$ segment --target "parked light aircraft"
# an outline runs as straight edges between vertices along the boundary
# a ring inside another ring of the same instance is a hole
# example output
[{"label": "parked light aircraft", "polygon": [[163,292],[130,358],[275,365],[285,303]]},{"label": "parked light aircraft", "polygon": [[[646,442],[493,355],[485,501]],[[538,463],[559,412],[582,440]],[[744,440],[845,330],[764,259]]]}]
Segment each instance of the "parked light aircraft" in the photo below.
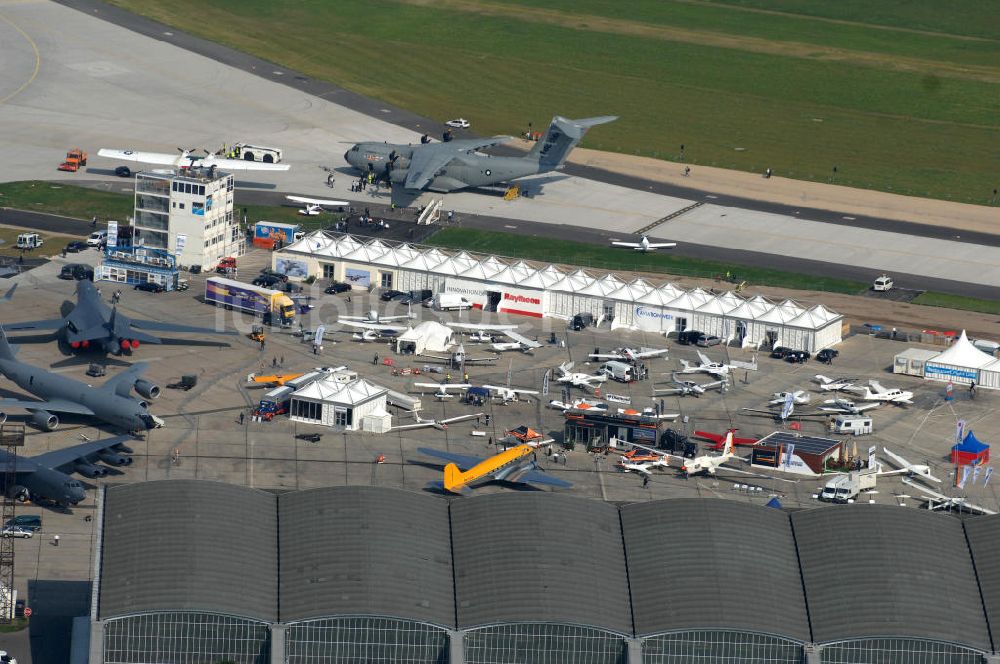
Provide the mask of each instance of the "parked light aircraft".
[{"label": "parked light aircraft", "polygon": [[808,404],[811,400],[811,394],[803,390],[797,390],[792,392],[781,392],[773,393],[773,399],[768,403],[772,405],[784,403],[790,394],[794,404],[799,405],[803,405]]},{"label": "parked light aircraft", "polygon": [[536,390],[520,388],[513,388],[509,386],[483,385],[482,387],[490,390],[494,393],[494,397],[501,399],[504,404],[510,401],[517,401],[520,395],[536,395],[540,393]]},{"label": "parked light aircraft", "polygon": [[729,434],[733,434],[733,444],[737,446],[754,446],[759,442],[760,438],[746,437],[738,437],[734,435],[737,429],[732,428],[727,430],[726,434],[718,434],[697,430],[693,432],[695,436],[710,441],[714,444],[713,449],[719,450],[724,447],[726,439]]},{"label": "parked light aircraft", "polygon": [[311,216],[316,216],[326,211],[323,206],[334,207],[345,207],[351,204],[346,201],[341,201],[311,198],[307,197],[288,195],[286,199],[304,205],[298,212],[300,215]]},{"label": "parked light aircraft", "polygon": [[457,395],[448,390],[455,390],[456,393],[467,390],[473,385],[465,383],[447,383],[425,382],[417,382],[412,385],[417,388],[430,388],[435,390],[434,395],[439,401],[452,398]]},{"label": "parked light aircraft", "polygon": [[682,366],[680,373],[697,373],[701,372],[708,373],[719,378],[726,377],[732,368],[736,368],[736,365],[720,363],[711,361],[710,358],[700,351],[697,352],[700,363],[694,364],[682,359],[679,360]]},{"label": "parked light aircraft", "polygon": [[692,395],[698,397],[709,389],[718,388],[721,392],[727,390],[729,383],[728,378],[724,378],[720,380],[704,383],[698,383],[694,381],[679,379],[676,372],[671,373],[672,381],[678,387],[670,388],[658,388],[654,387],[654,393],[658,395],[665,394],[678,394],[682,396]]},{"label": "parked light aircraft", "polygon": [[564,411],[573,409],[607,411],[609,407],[607,403],[593,401],[582,398],[576,400],[571,403],[567,403],[559,400],[550,400],[547,407]]},{"label": "parked light aircraft", "polygon": [[68,315],[62,318],[19,322],[6,325],[5,330],[56,329],[63,335],[73,351],[97,350],[116,355],[130,353],[139,347],[141,343],[161,344],[228,345],[223,343],[196,340],[164,339],[147,333],[142,330],[232,335],[236,332],[149,320],[133,319],[118,311],[116,307],[110,307],[102,298],[94,283],[89,280],[80,280],[76,288],[77,302]]},{"label": "parked light aircraft", "polygon": [[488,458],[456,454],[430,448],[418,448],[417,452],[449,461],[444,468],[444,478],[442,482],[431,483],[435,488],[452,493],[467,494],[474,488],[490,482],[496,481],[531,485],[542,484],[565,488],[572,487],[571,483],[550,476],[542,471],[537,464],[535,448],[530,445],[524,444],[515,446]]},{"label": "parked light aircraft", "polygon": [[820,374],[816,374],[813,379],[819,384],[819,389],[826,391],[848,390],[854,387],[854,378],[830,378]]},{"label": "parked light aircraft", "polygon": [[996,511],[977,505],[968,502],[965,498],[959,497],[949,497],[918,484],[903,477],[901,481],[920,490],[925,494],[923,497],[928,503],[928,510],[943,509],[965,511],[986,515],[996,515]]},{"label": "parked light aircraft", "polygon": [[491,356],[471,357],[465,353],[464,345],[460,344],[450,355],[445,356],[428,353],[422,353],[421,357],[429,358],[448,363],[453,367],[457,367],[468,364],[491,364],[496,362],[500,356]]},{"label": "parked light aircraft", "polygon": [[660,460],[653,462],[645,462],[638,464],[627,461],[624,456],[619,466],[627,471],[632,470],[650,475],[650,469],[654,467],[678,467],[687,477],[700,473],[715,475],[719,467],[734,457],[734,430],[729,430],[726,435],[721,454],[717,456],[704,455],[691,459],[668,454],[658,450],[639,445],[633,444],[634,447],[659,456]]},{"label": "parked light aircraft", "polygon": [[18,361],[15,356],[16,347],[9,344],[4,331],[0,327],[0,373],[42,400],[0,399],[0,421],[6,420],[6,408],[21,408],[31,413],[31,422],[43,429],[54,430],[60,421],[53,412],[91,416],[124,431],[141,431],[163,426],[163,420],[149,413],[146,402],[133,398],[130,393],[133,389],[146,399],[154,399],[159,396],[160,387],[140,377],[147,366],[143,363],[137,364],[105,382],[102,386],[95,388],[76,380]]},{"label": "parked light aircraft", "polygon": [[432,419],[426,420],[421,418],[419,414],[415,414],[416,423],[391,427],[391,431],[418,429],[421,428],[435,428],[439,430],[446,430],[449,424],[475,419],[482,416],[484,413],[474,413],[443,419]]},{"label": "parked light aircraft", "polygon": [[905,391],[899,388],[884,388],[877,380],[871,379],[868,386],[850,388],[850,390],[860,395],[863,401],[875,401],[906,404],[912,404],[913,393],[909,391]]},{"label": "parked light aircraft", "polygon": [[592,353],[588,356],[592,359],[606,359],[633,362],[643,359],[664,355],[668,353],[668,349],[635,349],[626,347],[622,347],[615,350],[610,353]]},{"label": "parked light aircraft", "polygon": [[933,481],[940,484],[941,479],[933,476],[929,466],[924,464],[915,464],[911,463],[902,457],[883,447],[883,453],[896,465],[900,467],[896,470],[884,471],[879,470],[878,474],[883,475],[904,474]]},{"label": "parked light aircraft", "polygon": [[[3,488],[6,495],[21,502],[49,500],[65,508],[77,504],[86,498],[85,486],[70,475],[75,471],[89,478],[105,477],[109,472],[109,466],[123,466],[132,464],[131,449],[124,444],[131,436],[120,436],[84,443],[31,457],[10,455],[0,449],[0,474],[6,477],[13,472],[14,483]],[[98,461],[108,465],[98,465]]]},{"label": "parked light aircraft", "polygon": [[387,316],[381,314],[375,310],[368,311],[365,316],[338,316],[339,321],[352,321],[361,323],[378,324],[382,324],[400,320],[416,319],[416,314],[408,309],[407,314]]},{"label": "parked light aircraft", "polygon": [[99,156],[118,160],[160,165],[165,165],[182,168],[189,168],[202,167],[229,170],[288,171],[289,165],[217,157],[206,150],[200,149],[205,155],[195,155],[196,149],[186,149],[178,148],[179,155],[167,153],[143,152],[142,151],[101,148],[98,152]]},{"label": "parked light aircraft", "polygon": [[343,157],[353,167],[390,183],[392,191],[392,202],[405,208],[424,190],[447,192],[473,187],[481,187],[507,183],[519,178],[562,168],[566,158],[590,127],[613,121],[617,117],[609,116],[573,120],[555,116],[545,135],[525,157],[499,157],[482,154],[479,150],[507,142],[512,138],[503,136],[481,139],[467,139],[417,145],[390,144],[382,142],[365,142],[354,145]]},{"label": "parked light aircraft", "polygon": [[[490,342],[492,347],[496,351],[519,350],[526,352],[541,347],[541,343],[531,340],[517,332],[517,325],[489,324],[457,323],[449,323],[448,326],[454,329],[467,332],[471,331],[471,340]],[[489,332],[497,332],[511,339],[511,342],[495,342]]]},{"label": "parked light aircraft", "polygon": [[848,399],[839,398],[837,399],[824,400],[823,404],[830,404],[827,406],[819,406],[819,410],[832,413],[855,414],[860,414],[868,410],[879,407],[880,402],[871,402],[858,404]]},{"label": "parked light aircraft", "polygon": [[599,384],[605,382],[609,377],[605,374],[590,374],[571,371],[574,365],[574,362],[567,362],[560,365],[558,369],[561,374],[555,381],[562,383],[567,383],[575,387],[588,388],[592,389],[597,387],[595,383]]},{"label": "parked light aircraft", "polygon": [[654,251],[661,248],[672,248],[677,246],[677,243],[667,242],[654,243],[650,241],[646,235],[642,235],[640,242],[611,241],[611,245],[621,247],[631,248],[637,251],[644,252]]},{"label": "parked light aircraft", "polygon": [[263,375],[259,375],[252,373],[248,375],[247,380],[249,384],[267,387],[275,387],[282,386],[289,381],[304,375],[304,372],[298,372],[294,373],[279,374]]}]

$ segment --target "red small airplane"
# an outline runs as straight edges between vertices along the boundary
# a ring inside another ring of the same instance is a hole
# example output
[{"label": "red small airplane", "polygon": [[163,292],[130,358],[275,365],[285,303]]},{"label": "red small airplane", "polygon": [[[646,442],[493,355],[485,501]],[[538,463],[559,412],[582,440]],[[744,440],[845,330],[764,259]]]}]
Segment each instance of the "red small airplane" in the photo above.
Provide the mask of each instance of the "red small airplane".
[{"label": "red small airplane", "polygon": [[732,428],[727,430],[725,434],[718,434],[702,431],[695,431],[694,436],[711,441],[715,444],[710,448],[718,450],[722,449],[727,435],[731,432],[734,434],[733,441],[736,446],[752,446],[757,444],[760,438],[735,437],[736,428]]}]

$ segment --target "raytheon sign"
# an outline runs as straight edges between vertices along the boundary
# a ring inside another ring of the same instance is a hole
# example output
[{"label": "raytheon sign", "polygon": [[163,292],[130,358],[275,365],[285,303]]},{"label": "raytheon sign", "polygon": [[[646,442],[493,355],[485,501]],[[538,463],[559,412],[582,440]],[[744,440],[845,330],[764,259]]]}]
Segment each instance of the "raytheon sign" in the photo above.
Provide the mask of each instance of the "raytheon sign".
[{"label": "raytheon sign", "polygon": [[534,291],[529,291],[517,289],[502,289],[501,294],[501,299],[496,309],[501,312],[539,317],[543,316],[545,308],[544,304],[545,294]]}]

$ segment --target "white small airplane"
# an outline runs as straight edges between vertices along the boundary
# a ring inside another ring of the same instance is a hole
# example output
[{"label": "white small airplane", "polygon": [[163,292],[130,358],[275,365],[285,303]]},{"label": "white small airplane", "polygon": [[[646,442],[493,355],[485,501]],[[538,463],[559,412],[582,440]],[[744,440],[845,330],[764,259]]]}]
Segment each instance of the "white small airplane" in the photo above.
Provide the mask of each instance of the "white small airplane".
[{"label": "white small airplane", "polygon": [[886,388],[879,383],[879,381],[873,379],[869,381],[869,386],[862,387],[858,386],[850,388],[850,390],[860,395],[863,401],[878,402],[886,402],[904,404],[913,404],[913,393],[909,391],[905,391],[899,388]]},{"label": "white small airplane", "polygon": [[416,388],[429,388],[435,390],[434,395],[439,401],[452,398],[457,395],[448,391],[453,390],[460,392],[467,390],[473,386],[471,384],[461,383],[446,383],[424,382],[417,382],[412,385]]},{"label": "white small airplane", "polygon": [[654,460],[640,461],[634,461],[630,456],[621,456],[617,467],[624,472],[636,472],[647,475],[652,475],[652,469],[658,468],[665,469],[671,468],[670,461],[670,455],[659,454]]},{"label": "white small airplane", "polygon": [[610,353],[592,353],[588,356],[592,359],[600,359],[621,360],[633,362],[643,359],[664,355],[668,353],[668,349],[635,349],[626,347],[622,347],[615,350]]},{"label": "white small airplane", "polygon": [[394,337],[406,331],[409,327],[402,325],[395,325],[372,323],[348,320],[340,320],[339,323],[345,326],[361,329],[361,331],[354,334],[353,339],[359,341],[373,341],[385,338]]},{"label": "white small airplane", "polygon": [[858,404],[848,399],[839,398],[835,399],[824,400],[823,404],[830,404],[827,406],[819,406],[819,410],[832,413],[855,414],[860,414],[866,411],[880,406],[880,402],[871,402]]},{"label": "white small airplane", "polygon": [[[541,347],[541,343],[531,340],[517,332],[518,326],[514,325],[496,324],[450,323],[448,327],[465,332],[471,332],[470,339],[480,342],[491,343],[493,350],[498,351],[521,350],[526,352]],[[495,342],[493,332],[499,333],[511,339],[511,342]]]},{"label": "white small airplane", "polygon": [[931,490],[907,479],[903,477],[902,482],[903,482],[918,489],[924,493],[923,497],[928,503],[928,509],[956,509],[960,511],[964,510],[985,515],[994,515],[998,512],[968,502],[965,498],[957,497],[949,497]]},{"label": "white small airplane", "polygon": [[374,310],[369,311],[365,316],[339,316],[339,321],[351,321],[369,324],[381,324],[401,320],[415,319],[416,315],[408,309],[408,313],[404,315],[385,316]]},{"label": "white small airplane", "polygon": [[879,470],[877,475],[885,475],[904,474],[930,480],[939,484],[942,480],[932,475],[931,471],[929,466],[924,464],[913,464],[900,456],[883,447],[883,453],[899,468],[894,470],[886,471]]},{"label": "white small airplane", "polygon": [[701,364],[694,364],[682,359],[679,360],[682,366],[680,373],[688,374],[704,372],[720,378],[726,377],[731,370],[737,366],[711,361],[710,358],[700,351],[697,354]]},{"label": "white small airplane", "polygon": [[672,248],[677,246],[677,243],[656,243],[650,242],[646,235],[642,235],[640,242],[611,241],[611,245],[620,247],[631,248],[637,251],[646,252],[652,251],[663,248]]},{"label": "white small airplane", "polygon": [[826,391],[830,391],[847,390],[854,387],[854,378],[844,378],[834,379],[820,374],[816,374],[813,379],[819,384],[819,389]]},{"label": "white small airplane", "polygon": [[[704,455],[691,459],[668,454],[658,450],[639,445],[633,444],[633,448],[637,448],[658,457],[656,460],[638,463],[623,457],[619,467],[627,471],[635,471],[651,475],[650,469],[656,467],[678,467],[688,477],[694,474],[703,473],[710,475],[715,475],[718,468],[726,462],[735,457],[734,433],[730,430],[726,436],[721,454],[717,456]],[[673,465],[669,462],[673,460]]]},{"label": "white small airplane", "polygon": [[202,167],[229,170],[287,171],[291,167],[287,164],[280,164],[221,158],[217,157],[206,150],[202,149],[205,154],[201,156],[195,154],[195,149],[184,150],[178,147],[179,155],[167,153],[144,152],[140,151],[102,148],[98,152],[99,156],[117,160],[160,165],[166,165],[181,168],[189,168]]},{"label": "white small airplane", "polygon": [[301,215],[310,216],[316,216],[326,211],[323,206],[332,207],[346,207],[351,204],[346,201],[340,201],[310,198],[301,196],[287,195],[286,199],[303,205],[304,207],[297,212]]},{"label": "white small airplane", "polygon": [[790,394],[794,404],[799,405],[803,405],[808,404],[811,400],[811,394],[803,390],[797,390],[790,393],[784,392],[773,393],[773,399],[768,403],[771,405],[784,404]]},{"label": "white small airplane", "polygon": [[464,345],[460,344],[450,355],[439,355],[431,353],[422,353],[421,357],[429,358],[450,364],[455,367],[470,364],[488,364],[495,363],[500,357],[493,355],[489,356],[471,357],[465,352]]},{"label": "white small airplane", "polygon": [[507,386],[485,385],[481,386],[494,392],[494,397],[500,399],[505,404],[511,401],[518,401],[519,395],[536,395],[540,393],[536,390],[518,388],[514,388]]},{"label": "white small airplane", "polygon": [[671,373],[673,383],[678,386],[674,388],[654,388],[654,392],[658,395],[663,394],[678,394],[682,396],[691,395],[698,397],[709,389],[718,388],[721,392],[728,388],[729,384],[728,378],[706,383],[698,383],[694,381],[684,380],[678,378],[676,372]]},{"label": "white small airplane", "polygon": [[571,403],[566,403],[559,400],[552,400],[546,405],[550,408],[566,411],[567,410],[578,409],[608,411],[608,404],[601,402],[593,401],[583,398],[575,400]]},{"label": "white small airplane", "polygon": [[561,374],[555,381],[562,383],[567,383],[575,387],[588,388],[596,388],[598,384],[604,383],[609,377],[604,374],[591,374],[576,372],[572,372],[574,362],[566,362],[557,367]]},{"label": "white small airplane", "polygon": [[475,419],[484,415],[484,413],[474,413],[440,420],[434,419],[427,420],[420,418],[419,414],[415,414],[416,423],[392,427],[390,431],[408,430],[433,427],[439,430],[446,430],[449,424]]}]

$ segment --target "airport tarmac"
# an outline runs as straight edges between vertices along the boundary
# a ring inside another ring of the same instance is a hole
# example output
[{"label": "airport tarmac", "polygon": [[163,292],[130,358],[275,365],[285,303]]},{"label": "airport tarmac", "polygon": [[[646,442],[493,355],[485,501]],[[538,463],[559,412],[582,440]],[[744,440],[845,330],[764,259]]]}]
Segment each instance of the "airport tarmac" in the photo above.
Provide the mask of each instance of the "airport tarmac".
[{"label": "airport tarmac", "polygon": [[[186,374],[198,375],[198,385],[189,392],[165,389],[150,409],[167,423],[134,444],[134,464],[102,480],[85,480],[92,485],[178,478],[209,479],[277,491],[346,484],[382,485],[422,491],[428,482],[441,479],[441,466],[416,452],[421,445],[484,456],[496,451],[487,441],[502,438],[504,430],[525,424],[558,438],[563,429],[563,416],[542,404],[562,396],[558,384],[551,383],[551,395],[490,409],[493,426],[478,425],[487,436],[472,436],[476,421],[453,424],[444,431],[433,429],[386,434],[341,433],[288,421],[239,424],[239,416],[257,402],[264,390],[246,388],[246,374],[273,369],[299,371],[318,366],[346,365],[377,384],[410,393],[416,380],[440,380],[445,375],[428,369],[443,366],[422,358],[396,356],[385,343],[358,343],[343,332],[332,332],[320,357],[287,330],[269,331],[264,350],[243,336],[231,338],[232,348],[142,345],[130,360],[150,362],[147,376],[162,387]],[[760,356],[758,371],[735,375],[731,389],[724,394],[709,393],[700,398],[663,396],[664,410],[682,415],[674,427],[687,433],[699,429],[720,432],[735,425],[743,436],[767,434],[779,426],[771,420],[742,414],[742,407],[762,407],[773,392],[809,388],[814,373],[879,379],[887,386],[914,390],[916,405],[909,407],[884,406],[874,411],[876,434],[857,439],[858,455],[866,456],[868,445],[885,446],[915,463],[929,462],[944,484],[932,488],[950,496],[948,455],[957,419],[964,419],[980,439],[988,443],[1000,436],[996,415],[1000,395],[982,389],[974,401],[961,389],[952,402],[944,401],[944,385],[887,374],[893,356],[906,345],[867,336],[853,336],[839,346],[841,354],[832,367],[811,362],[800,366]],[[590,498],[618,502],[692,496],[713,496],[763,505],[775,495],[789,508],[813,507],[820,480],[745,474],[723,468],[716,477],[682,478],[671,472],[657,473],[645,487],[640,476],[618,472],[615,455],[593,455],[576,448],[559,464],[539,455],[544,470],[575,484],[569,492]],[[567,360],[575,361],[577,371],[595,371],[599,363],[586,361],[595,348],[606,351],[619,346],[669,348],[669,359],[649,359],[651,381],[606,385],[604,390],[630,398],[632,407],[653,405],[652,382],[667,380],[681,358],[695,359],[695,350],[651,334],[593,328],[580,333],[568,332],[560,321],[511,318],[544,342],[552,332],[566,345],[545,343],[532,355],[506,352],[495,365],[468,366],[471,383],[504,383],[509,373],[515,386],[540,389],[545,371]],[[17,542],[17,586],[23,594],[32,580],[86,580],[92,576],[95,503],[92,497],[77,507],[61,512],[36,506],[21,506],[18,513],[42,513],[45,527],[35,538]],[[211,326],[217,323],[249,331],[252,321],[198,302],[207,275],[189,275],[191,291],[156,294],[125,290],[120,307],[126,314]],[[63,260],[59,259],[16,278],[21,282],[14,300],[5,305],[5,320],[46,318],[72,295],[73,283],[54,278]],[[308,327],[333,322],[336,313],[396,310],[361,292],[351,297],[321,295],[322,283],[316,286],[316,308],[301,321]],[[25,453],[33,455],[104,435],[87,423],[67,419],[56,432],[44,433],[30,428]],[[883,478],[870,499],[878,503],[915,505],[917,491],[894,478]],[[464,403],[438,402],[425,393],[423,417],[444,417],[478,412]],[[996,510],[1000,506],[994,483],[983,488],[981,481],[962,492],[970,501]],[[47,366],[58,359],[52,344],[23,345],[18,357]],[[271,260],[269,253],[255,249],[240,261],[240,279],[248,281]],[[715,347],[706,351],[711,358],[751,359],[748,351]],[[824,435],[823,423],[803,422],[802,433]],[[297,433],[323,433],[317,444],[296,439]],[[498,315],[475,312],[464,319],[500,321]],[[58,370],[82,379],[86,364]],[[421,376],[394,375],[393,369],[421,369]],[[9,381],[0,380],[5,397],[18,393]],[[490,354],[485,348],[467,344],[471,356]],[[412,417],[394,412],[394,424],[412,422]],[[493,493],[512,489],[488,485],[476,491]],[[100,284],[108,296],[116,286],[106,282]],[[373,463],[380,453],[386,456],[385,464]],[[71,260],[88,260],[87,251]],[[109,377],[122,369],[110,365]]]},{"label": "airport tarmac", "polygon": [[[9,129],[8,159],[0,166],[0,180],[79,178],[80,174],[58,173],[55,168],[66,149],[79,144],[92,153],[86,174],[106,177],[118,163],[94,156],[99,146],[171,151],[175,146],[218,148],[222,143],[243,140],[281,146],[293,168],[288,174],[257,174],[238,182],[242,188],[274,190],[353,200],[342,152],[359,139],[417,143],[420,133],[344,107],[279,82],[297,74],[278,70],[249,73],[171,45],[172,32],[153,40],[56,3],[32,0],[23,2],[0,2],[0,55],[6,64],[0,89],[0,119]],[[722,216],[704,205],[651,232],[658,239],[680,240],[737,252],[751,246],[779,267],[784,256],[827,263],[850,263],[876,272],[918,264],[926,277],[1000,287],[1000,273],[983,269],[967,255],[990,251],[973,244],[878,231],[867,232],[840,224],[810,222],[808,233],[795,215],[765,215],[735,207],[725,208],[725,223],[711,223],[701,215]],[[447,195],[446,207],[462,212],[628,233],[655,227],[657,221],[692,205],[693,201],[560,174],[548,174],[525,180],[532,197],[506,202],[498,195],[465,192]],[[322,165],[339,170],[333,189],[326,187]],[[150,136],[169,137],[169,144],[151,141]],[[844,252],[844,246],[864,247],[863,251]],[[752,230],[765,222],[766,233]],[[983,253],[985,263],[996,264]]]}]

